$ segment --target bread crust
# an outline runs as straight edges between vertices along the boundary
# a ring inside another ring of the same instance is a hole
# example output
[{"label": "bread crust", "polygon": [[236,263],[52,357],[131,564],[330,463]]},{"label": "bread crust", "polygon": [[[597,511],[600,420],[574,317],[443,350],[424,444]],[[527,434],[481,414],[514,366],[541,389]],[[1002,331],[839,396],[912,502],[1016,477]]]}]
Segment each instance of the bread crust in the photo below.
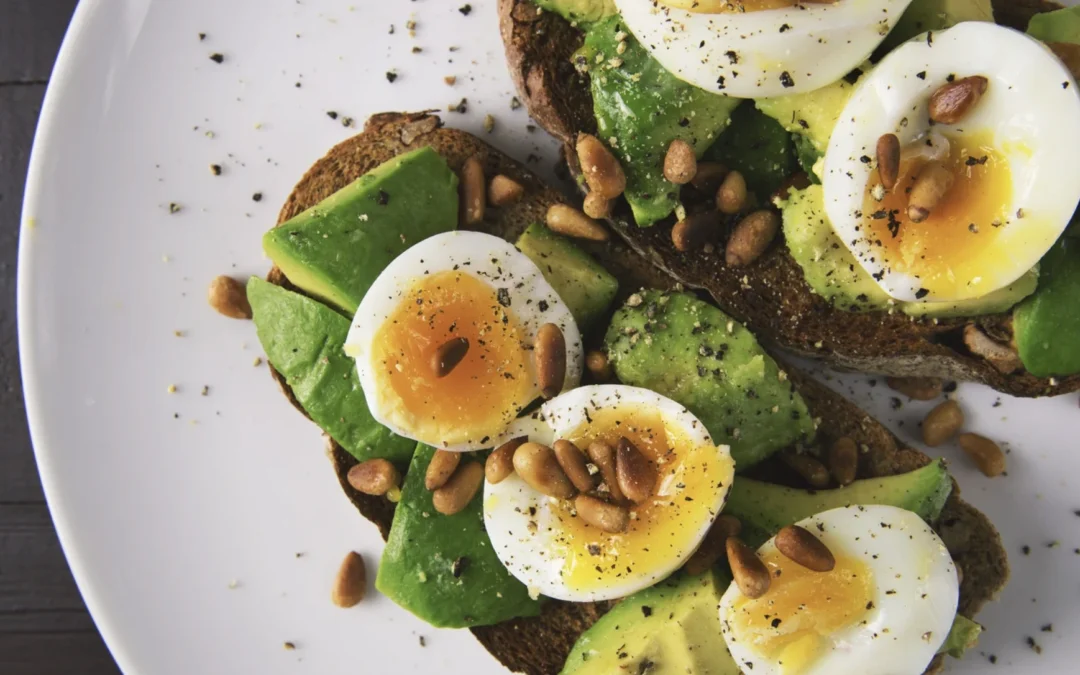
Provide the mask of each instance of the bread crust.
[{"label": "bread crust", "polygon": [[[480,229],[513,241],[531,222],[540,222],[549,205],[564,201],[561,195],[545,185],[521,165],[468,133],[443,127],[437,117],[424,113],[386,113],[373,116],[360,134],[337,145],[304,175],[284,204],[278,218],[278,225],[332,194],[361,175],[398,154],[429,144],[445,158],[452,169],[458,170],[469,156],[479,156],[489,177],[501,173],[526,186],[526,195],[516,204],[493,213]],[[522,618],[470,629],[487,650],[511,671],[536,675],[552,675],[560,671],[577,637],[605,613],[612,603],[575,603],[548,601],[539,617]],[[926,455],[901,448],[897,437],[850,402],[797,371],[788,370],[813,415],[821,420],[819,431],[824,441],[845,435],[870,449],[860,457],[859,478],[907,472],[930,461]],[[965,572],[961,592],[960,611],[971,617],[1004,586],[1010,571],[999,535],[986,517],[962,501],[955,489],[942,515],[942,535]],[[617,241],[605,244],[589,244],[585,247],[619,278],[622,297],[643,286],[669,289],[674,283]],[[376,524],[385,540],[393,517],[394,505],[384,498],[361,494],[349,485],[345,476],[357,460],[328,437],[328,455],[344,492],[364,517]],[[271,374],[291,403],[303,413],[283,377],[271,366]],[[276,267],[269,272],[268,281],[296,290]]]}]

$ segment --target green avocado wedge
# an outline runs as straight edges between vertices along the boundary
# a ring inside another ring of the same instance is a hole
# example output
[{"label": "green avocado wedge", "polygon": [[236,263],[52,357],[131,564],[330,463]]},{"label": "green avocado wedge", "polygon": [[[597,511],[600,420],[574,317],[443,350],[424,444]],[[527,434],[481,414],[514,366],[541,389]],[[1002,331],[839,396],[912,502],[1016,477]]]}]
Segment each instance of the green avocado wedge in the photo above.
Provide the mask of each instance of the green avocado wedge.
[{"label": "green avocado wedge", "polygon": [[526,587],[510,575],[496,556],[484,527],[481,490],[464,510],[452,516],[442,515],[434,509],[432,494],[424,485],[426,470],[436,450],[422,444],[417,447],[406,476],[376,579],[376,588],[399,605],[436,628],[460,628],[495,624],[512,618],[538,615],[540,610],[539,602],[530,598]]},{"label": "green avocado wedge", "polygon": [[1060,42],[1080,44],[1080,6],[1073,6],[1060,9],[1054,11],[1035,14],[1029,22],[1026,33],[1039,40],[1045,42]]},{"label": "green avocado wedge", "polygon": [[605,19],[616,14],[617,10],[613,0],[534,0],[535,4],[541,9],[554,12],[562,16],[569,21],[578,25],[585,25]]},{"label": "green avocado wedge", "polygon": [[749,545],[756,548],[784,527],[827,510],[861,504],[889,505],[912,511],[929,523],[937,520],[952,489],[952,480],[942,459],[910,472],[879,478],[857,480],[846,487],[828,490],[807,491],[740,477],[733,483],[724,512],[738,517],[744,526],[742,537]]},{"label": "green avocado wedge", "polygon": [[731,124],[708,150],[705,155],[706,159],[719,162],[729,169],[739,171],[745,178],[748,188],[763,203],[796,170],[796,164],[792,136],[775,120],[758,110],[752,103],[748,102],[737,107],[731,115]]},{"label": "green avocado wedge", "polygon": [[1076,338],[1080,333],[1080,239],[1063,235],[1041,261],[1038,290],[1013,311],[1014,334],[1020,358],[1028,372],[1038,377],[1063,376],[1080,372],[1080,341]]},{"label": "green avocado wedge", "polygon": [[251,305],[257,334],[269,361],[285,378],[296,400],[315,423],[358,460],[383,458],[398,462],[409,461],[416,442],[396,435],[372,419],[357,376],[354,361],[342,352],[350,321],[322,303],[252,276],[247,285],[247,296]]},{"label": "green avocado wedge", "polygon": [[649,290],[634,295],[615,313],[605,338],[606,349],[619,380],[625,384],[647,388],[668,397],[687,407],[707,428],[715,444],[729,444],[738,470],[744,470],[783,448],[813,437],[815,428],[804,401],[771,357],[764,352],[752,334],[717,308],[686,293],[665,293]]},{"label": "green avocado wedge", "polygon": [[932,30],[936,32],[966,21],[994,22],[992,0],[912,0],[911,4],[905,9],[899,20],[877,51],[880,55],[890,51],[905,41]]},{"label": "green avocado wedge", "polygon": [[430,236],[455,229],[458,221],[458,179],[442,157],[430,147],[424,147],[391,159],[314,206],[266,233],[263,238],[263,249],[290,281],[308,294],[322,300],[352,316],[370,286],[385,267],[403,251]]}]

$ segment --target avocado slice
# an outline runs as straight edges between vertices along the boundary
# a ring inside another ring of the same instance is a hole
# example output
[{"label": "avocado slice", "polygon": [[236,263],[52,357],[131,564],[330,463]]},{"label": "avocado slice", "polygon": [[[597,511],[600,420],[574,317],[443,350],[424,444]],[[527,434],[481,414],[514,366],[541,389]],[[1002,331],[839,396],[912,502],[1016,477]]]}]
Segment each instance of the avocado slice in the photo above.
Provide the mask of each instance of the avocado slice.
[{"label": "avocado slice", "polygon": [[571,22],[577,24],[587,24],[596,22],[615,15],[617,11],[613,0],[534,0],[535,4],[545,10],[555,12]]},{"label": "avocado slice", "polygon": [[607,311],[618,290],[618,280],[587,253],[569,240],[534,222],[525,230],[516,242],[516,247],[537,265],[544,276],[573,314],[575,321],[583,332]]},{"label": "avocado slice", "polygon": [[1072,6],[1049,12],[1036,13],[1030,20],[1026,32],[1033,37],[1044,42],[1051,42],[1080,43],[1080,6]]},{"label": "avocado slice", "polygon": [[878,53],[884,54],[906,41],[928,31],[939,31],[966,21],[975,21],[994,22],[993,10],[991,0],[912,0],[880,47]]},{"label": "avocado slice", "polygon": [[[376,588],[400,606],[435,627],[458,628],[489,625],[517,617],[536,616],[541,611],[539,602],[531,598],[525,586],[509,574],[494,552],[483,524],[481,491],[463,511],[451,516],[441,514],[434,509],[432,494],[424,485],[426,470],[436,450],[422,444],[417,447],[406,476],[376,579]],[[467,456],[462,461],[475,461]]]},{"label": "avocado slice", "polygon": [[730,655],[722,636],[717,606],[731,579],[723,573],[711,572],[694,577],[678,575],[624,599],[580,636],[559,675],[610,675],[614,673],[661,675],[740,675],[740,670]]},{"label": "avocado slice", "polygon": [[967,650],[976,646],[983,629],[982,625],[959,614],[955,617],[953,625],[947,638],[938,653],[945,653],[957,659],[962,658]]},{"label": "avocado slice", "polygon": [[788,131],[808,138],[819,155],[824,155],[833,129],[854,89],[854,85],[843,79],[813,91],[755,100],[755,105],[761,112],[777,121]]},{"label": "avocado slice", "polygon": [[353,361],[344,355],[343,346],[349,327],[349,320],[319,302],[253,276],[247,284],[247,296],[252,308],[257,335],[270,363],[284,376],[296,400],[315,423],[358,460],[384,458],[399,462],[409,461],[416,442],[396,435],[375,421],[369,412]]},{"label": "avocado slice", "polygon": [[621,382],[650,389],[683,404],[702,421],[716,444],[728,444],[738,470],[744,470],[780,449],[813,436],[815,428],[805,403],[775,362],[761,348],[751,333],[717,308],[686,293],[666,293],[650,290],[633,295],[615,314],[605,337],[607,353]]},{"label": "avocado slice", "polygon": [[1013,319],[1014,333],[1019,355],[1026,369],[1036,377],[1063,376],[1080,372],[1080,342],[1076,339],[1080,326],[1080,239],[1063,235],[1042,259],[1037,291],[1014,310]]},{"label": "avocado slice", "polygon": [[706,153],[706,158],[720,163],[733,170],[737,170],[745,177],[748,188],[763,202],[795,171],[796,165],[792,137],[777,121],[758,110],[754,105],[747,103],[737,107],[731,115],[731,124]]},{"label": "avocado slice", "polygon": [[314,206],[266,233],[262,239],[265,252],[290,281],[303,291],[352,315],[369,287],[388,264],[407,248],[433,235],[455,229],[458,218],[458,179],[442,157],[430,147],[424,147],[389,160]]},{"label": "avocado slice", "polygon": [[744,526],[742,538],[752,547],[758,547],[783,527],[830,509],[862,504],[890,505],[912,511],[931,524],[937,519],[952,489],[952,481],[943,459],[938,459],[925,466],[911,472],[885,477],[857,480],[845,487],[828,490],[807,491],[740,477],[732,485],[724,512],[738,517]]}]

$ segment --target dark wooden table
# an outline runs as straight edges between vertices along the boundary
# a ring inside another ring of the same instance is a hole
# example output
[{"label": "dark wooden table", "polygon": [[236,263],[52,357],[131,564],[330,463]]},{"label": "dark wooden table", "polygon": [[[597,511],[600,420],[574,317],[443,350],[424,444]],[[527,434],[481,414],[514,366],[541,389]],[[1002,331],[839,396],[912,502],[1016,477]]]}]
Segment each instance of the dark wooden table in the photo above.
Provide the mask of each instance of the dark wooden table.
[{"label": "dark wooden table", "polygon": [[40,485],[26,423],[18,361],[15,314],[17,246],[24,181],[35,126],[56,53],[77,0],[0,0],[0,673],[15,675],[112,675],[119,672],[95,628],[71,576],[55,534]]}]

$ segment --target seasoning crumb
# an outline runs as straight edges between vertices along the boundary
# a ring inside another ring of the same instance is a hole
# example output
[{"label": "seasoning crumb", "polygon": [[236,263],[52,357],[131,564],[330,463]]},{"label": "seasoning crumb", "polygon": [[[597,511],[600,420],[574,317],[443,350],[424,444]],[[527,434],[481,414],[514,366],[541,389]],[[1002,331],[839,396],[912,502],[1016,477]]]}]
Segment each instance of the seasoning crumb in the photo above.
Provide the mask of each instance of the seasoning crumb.
[{"label": "seasoning crumb", "polygon": [[298,559],[301,558],[305,555],[303,552],[296,552],[294,557]]},{"label": "seasoning crumb", "polygon": [[458,77],[450,75],[452,76],[445,76],[444,81],[448,86],[452,86],[456,84],[457,78]]},{"label": "seasoning crumb", "polygon": [[203,396],[208,396],[209,394],[209,387],[208,385],[204,385],[201,390],[200,394]]},{"label": "seasoning crumb", "polygon": [[218,164],[211,164],[210,169],[211,173],[215,176],[220,176],[222,173],[222,166]]},{"label": "seasoning crumb", "polygon": [[463,97],[457,105],[452,105],[448,106],[448,112],[454,112],[461,113],[463,114],[467,112],[467,99]]},{"label": "seasoning crumb", "polygon": [[338,112],[330,110],[332,111],[327,111],[326,114],[330,119],[334,120],[338,119],[338,115],[339,117]]},{"label": "seasoning crumb", "polygon": [[1042,654],[1042,647],[1037,643],[1033,637],[1029,636],[1026,638],[1026,642],[1029,648],[1037,654]]},{"label": "seasoning crumb", "polygon": [[411,50],[411,52],[415,54],[422,53],[423,49],[422,47],[418,46],[413,46]]},{"label": "seasoning crumb", "polygon": [[169,214],[175,214],[181,211],[183,207],[179,204],[174,202],[170,202],[168,206]]},{"label": "seasoning crumb", "polygon": [[426,647],[426,640],[424,636],[420,634],[419,639],[419,646],[422,647]]},{"label": "seasoning crumb", "polygon": [[296,648],[296,644],[291,641],[285,641],[283,644],[284,649],[287,651],[294,651]]},{"label": "seasoning crumb", "polygon": [[988,661],[992,664],[996,664],[998,659],[996,655],[992,654],[991,654],[987,656]]},{"label": "seasoning crumb", "polygon": [[472,7],[470,4],[466,4],[462,6],[457,10],[463,15],[468,16],[472,11]]},{"label": "seasoning crumb", "polygon": [[254,367],[258,367],[262,365],[263,359],[259,356],[255,357],[252,364]]},{"label": "seasoning crumb", "polygon": [[1053,625],[1051,624],[1046,624],[1041,627],[1041,632],[1047,632],[1045,633],[1053,632]]},{"label": "seasoning crumb", "polygon": [[255,192],[252,196],[253,201],[258,202],[262,201],[263,195],[261,192]]},{"label": "seasoning crumb", "polygon": [[171,394],[176,393],[177,391],[177,386],[174,384],[169,384],[167,388],[167,392]]},{"label": "seasoning crumb", "polygon": [[1021,551],[1025,556],[1030,555],[1031,550],[1030,546],[1026,545],[1022,545]]},{"label": "seasoning crumb", "polygon": [[510,103],[510,109],[515,110],[519,109],[522,105],[517,96],[512,96]]},{"label": "seasoning crumb", "polygon": [[391,70],[386,72],[386,78],[388,82],[393,83],[398,79],[398,74],[395,70]]},{"label": "seasoning crumb", "polygon": [[483,126],[485,132],[490,133],[494,130],[495,126],[495,119],[493,115],[489,114],[484,117]]},{"label": "seasoning crumb", "polygon": [[173,331],[175,337],[184,337],[185,335],[184,331],[180,330],[174,330],[174,333]]},{"label": "seasoning crumb", "polygon": [[214,62],[219,64],[223,63],[224,59],[224,55],[220,53],[214,53],[209,56],[210,60],[214,61]]},{"label": "seasoning crumb", "polygon": [[351,117],[345,116],[347,117],[343,117],[341,121],[343,126],[349,128],[354,125],[354,119]]},{"label": "seasoning crumb", "polygon": [[203,41],[206,39],[207,35],[206,33],[202,32],[198,33],[198,35],[199,41]]}]

